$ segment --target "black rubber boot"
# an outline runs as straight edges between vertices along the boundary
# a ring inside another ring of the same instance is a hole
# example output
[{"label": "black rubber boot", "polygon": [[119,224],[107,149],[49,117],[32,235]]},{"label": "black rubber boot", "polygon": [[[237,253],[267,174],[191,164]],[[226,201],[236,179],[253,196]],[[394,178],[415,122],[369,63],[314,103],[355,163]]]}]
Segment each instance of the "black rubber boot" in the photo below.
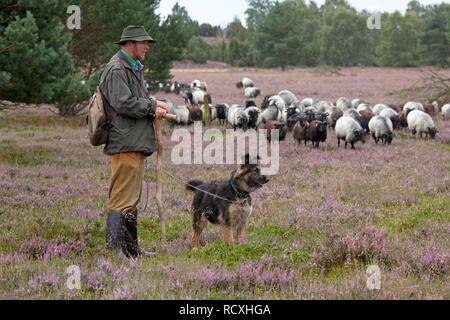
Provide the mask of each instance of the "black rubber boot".
[{"label": "black rubber boot", "polygon": [[118,256],[123,257],[129,257],[130,253],[128,252],[127,243],[131,243],[131,237],[127,229],[125,216],[119,213],[108,213],[106,233],[107,249],[111,251]]},{"label": "black rubber boot", "polygon": [[137,224],[137,211],[135,212],[129,213],[125,215],[126,221],[126,226],[127,230],[131,237],[131,241],[127,243],[127,250],[129,253],[131,257],[135,258],[141,256],[148,257],[152,257],[157,255],[156,253],[150,252],[145,251],[140,248],[138,243]]}]

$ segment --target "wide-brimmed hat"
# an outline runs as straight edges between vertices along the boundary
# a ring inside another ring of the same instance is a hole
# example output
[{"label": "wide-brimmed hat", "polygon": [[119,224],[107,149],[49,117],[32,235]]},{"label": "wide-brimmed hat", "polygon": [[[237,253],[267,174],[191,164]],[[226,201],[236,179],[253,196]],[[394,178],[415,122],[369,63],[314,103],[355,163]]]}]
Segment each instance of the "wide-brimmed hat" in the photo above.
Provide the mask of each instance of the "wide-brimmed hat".
[{"label": "wide-brimmed hat", "polygon": [[121,44],[128,41],[148,41],[153,43],[157,41],[152,38],[149,34],[148,34],[143,26],[133,26],[133,25],[125,28],[122,33],[121,38],[119,41],[115,42],[115,44]]}]

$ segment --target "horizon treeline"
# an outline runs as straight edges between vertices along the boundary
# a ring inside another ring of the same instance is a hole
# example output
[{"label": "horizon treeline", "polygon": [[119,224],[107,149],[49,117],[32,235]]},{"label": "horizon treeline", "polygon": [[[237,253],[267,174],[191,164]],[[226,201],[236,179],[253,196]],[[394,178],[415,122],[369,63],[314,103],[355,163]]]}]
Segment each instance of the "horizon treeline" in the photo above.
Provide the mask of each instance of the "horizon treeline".
[{"label": "horizon treeline", "polygon": [[[320,7],[313,1],[307,3],[302,0],[248,0],[245,23],[236,19],[223,28],[206,24],[200,24],[192,19],[185,8],[176,4],[169,15],[163,18],[157,12],[161,0],[134,0],[125,2],[117,0],[0,0],[0,100],[6,100],[31,103],[54,103],[61,108],[61,113],[70,116],[74,105],[87,100],[97,85],[102,68],[119,48],[114,42],[118,40],[124,27],[131,24],[143,25],[158,42],[152,45],[144,63],[146,67],[145,78],[152,90],[156,88],[158,83],[170,80],[173,61],[190,60],[196,63],[205,63],[209,60],[224,62],[237,67],[279,68],[326,65],[335,66],[371,66],[406,67],[426,65],[444,67],[450,66],[450,3],[424,6],[418,1],[410,1],[404,13],[380,13],[379,28],[369,28],[367,22],[374,12],[358,11],[343,0],[328,0]],[[73,13],[68,9],[74,5],[80,7],[80,29],[69,30],[66,23]]]}]

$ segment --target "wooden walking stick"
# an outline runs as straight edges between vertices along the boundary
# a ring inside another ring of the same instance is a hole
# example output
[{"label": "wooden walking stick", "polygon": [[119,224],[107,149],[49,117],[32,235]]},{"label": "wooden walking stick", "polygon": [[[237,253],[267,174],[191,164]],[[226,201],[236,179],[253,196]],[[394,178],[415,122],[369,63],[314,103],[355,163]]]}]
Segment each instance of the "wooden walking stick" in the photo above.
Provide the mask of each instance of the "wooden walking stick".
[{"label": "wooden walking stick", "polygon": [[[166,217],[163,212],[162,207],[162,185],[161,170],[163,158],[163,142],[161,130],[161,120],[156,118],[154,120],[154,126],[156,134],[157,142],[157,152],[156,175],[156,201],[159,218],[160,226],[160,250],[161,254],[167,254],[166,226]],[[164,118],[171,120],[176,120],[176,115],[167,114]]]}]

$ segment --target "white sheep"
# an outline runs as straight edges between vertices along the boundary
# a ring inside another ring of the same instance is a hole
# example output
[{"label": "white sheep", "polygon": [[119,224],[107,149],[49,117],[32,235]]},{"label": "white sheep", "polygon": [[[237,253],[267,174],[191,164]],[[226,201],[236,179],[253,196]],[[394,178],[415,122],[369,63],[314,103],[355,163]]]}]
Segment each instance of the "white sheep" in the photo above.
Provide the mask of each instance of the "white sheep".
[{"label": "white sheep", "polygon": [[333,103],[329,101],[325,101],[323,100],[316,103],[315,106],[318,111],[319,112],[324,113],[328,113],[333,106]]},{"label": "white sheep", "polygon": [[358,105],[365,104],[366,104],[363,100],[359,99],[353,99],[351,102],[353,108],[357,109],[360,106]]},{"label": "white sheep", "polygon": [[343,116],[347,116],[351,117],[359,122],[361,117],[359,113],[356,109],[352,108],[350,109],[348,109],[345,111]]},{"label": "white sheep", "polygon": [[334,129],[339,118],[343,117],[343,111],[338,108],[334,106],[328,110],[328,114],[327,121],[330,127]]},{"label": "white sheep", "polygon": [[286,107],[286,104],[284,100],[281,96],[277,95],[275,95],[269,98],[269,107],[272,106],[274,106],[278,108],[281,113]]},{"label": "white sheep", "polygon": [[245,88],[254,87],[254,83],[250,78],[244,77],[241,81],[236,84],[236,87],[239,88]]},{"label": "white sheep", "polygon": [[338,147],[340,147],[340,140],[345,140],[345,147],[346,149],[349,142],[351,145],[352,149],[355,149],[354,144],[359,141],[365,143],[365,139],[366,133],[358,122],[351,117],[342,117],[338,119],[336,125],[335,130],[338,141]]},{"label": "white sheep", "polygon": [[283,100],[285,104],[286,107],[288,107],[292,105],[293,103],[298,101],[297,97],[291,91],[287,90],[283,90],[278,93],[278,97],[279,95]]},{"label": "white sheep", "polygon": [[260,121],[264,123],[268,123],[270,121],[281,121],[282,115],[282,110],[281,110],[275,106],[270,106],[264,110],[261,114],[261,118]]},{"label": "white sheep", "polygon": [[372,112],[376,115],[380,115],[381,111],[387,108],[390,108],[387,105],[383,104],[377,104],[373,107]]},{"label": "white sheep", "polygon": [[236,104],[234,104],[229,108],[228,113],[228,121],[233,128],[235,129],[233,130],[240,129],[247,130],[248,126],[248,121],[249,121],[247,113],[245,112],[245,108]]},{"label": "white sheep", "polygon": [[258,97],[261,93],[261,90],[259,88],[253,87],[247,87],[246,89],[245,87],[244,94],[247,99],[250,99]]},{"label": "white sheep", "polygon": [[306,107],[308,107],[314,105],[314,100],[311,98],[305,98],[300,102]]},{"label": "white sheep", "polygon": [[363,103],[359,105],[358,104],[357,110],[358,112],[365,111],[371,111],[372,113],[372,109],[369,104]]},{"label": "white sheep", "polygon": [[248,120],[248,128],[252,129],[256,129],[259,125],[262,120],[261,115],[260,117],[261,111],[258,107],[256,107],[252,106],[245,109],[245,113],[247,114]]},{"label": "white sheep", "polygon": [[422,111],[417,110],[413,110],[408,114],[407,119],[408,127],[410,131],[414,137],[418,132],[422,139],[424,133],[427,139],[429,135],[433,139],[435,138],[437,131],[435,124],[431,116],[426,113]]},{"label": "white sheep", "polygon": [[380,113],[380,116],[385,117],[391,120],[394,129],[397,129],[399,124],[399,117],[397,112],[391,108],[385,108],[387,109],[383,109]]},{"label": "white sheep", "polygon": [[446,105],[442,106],[441,112],[443,119],[443,120],[450,119],[450,104],[444,104]]},{"label": "white sheep", "polygon": [[352,104],[351,103],[346,97],[342,97],[337,100],[336,105],[342,112],[346,112],[345,111],[352,108]]},{"label": "white sheep", "polygon": [[409,112],[413,110],[418,110],[424,112],[425,112],[425,108],[424,107],[421,103],[417,102],[412,102],[410,101],[405,104],[403,108],[403,111],[408,113]]},{"label": "white sheep", "polygon": [[374,116],[369,122],[369,129],[372,136],[377,145],[380,139],[385,144],[391,144],[393,139],[393,125],[391,121],[388,117],[378,116]]}]

